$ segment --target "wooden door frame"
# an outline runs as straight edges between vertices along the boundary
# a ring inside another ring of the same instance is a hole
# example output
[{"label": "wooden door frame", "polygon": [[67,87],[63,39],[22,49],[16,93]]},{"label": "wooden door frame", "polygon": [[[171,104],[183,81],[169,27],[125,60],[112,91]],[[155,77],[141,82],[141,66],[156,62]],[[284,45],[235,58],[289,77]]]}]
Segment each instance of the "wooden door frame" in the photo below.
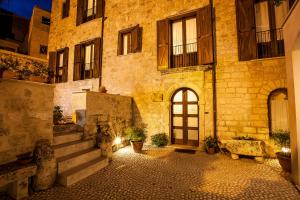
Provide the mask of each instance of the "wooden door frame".
[{"label": "wooden door frame", "polygon": [[[200,133],[199,128],[200,128],[199,119],[200,112],[199,111],[199,106],[198,101],[199,103],[199,97],[196,92],[192,89],[185,87],[179,89],[174,92],[171,98],[170,111],[169,117],[170,119],[170,140],[171,144],[176,144],[175,141],[173,130],[173,129],[177,129],[173,125],[173,121],[174,115],[179,115],[183,118],[182,131],[183,137],[182,141],[182,145],[199,146]],[[198,132],[197,139],[197,143],[192,140],[188,140],[188,133],[184,133],[189,130],[197,130]],[[187,93],[188,89],[189,90],[195,94],[197,98],[197,102],[188,102],[187,99],[187,95],[185,98],[184,97]],[[173,114],[173,105],[177,105],[175,104],[182,105],[183,109],[183,114]],[[197,117],[197,127],[188,127],[188,117]],[[188,105],[197,105],[197,114],[187,114],[187,111]],[[183,101],[181,102],[173,102],[173,100],[175,96],[179,91],[183,91],[183,96],[182,95]],[[186,144],[184,144],[184,139],[186,139]],[[187,101],[184,102],[184,99]],[[184,128],[185,126],[186,130]]]}]

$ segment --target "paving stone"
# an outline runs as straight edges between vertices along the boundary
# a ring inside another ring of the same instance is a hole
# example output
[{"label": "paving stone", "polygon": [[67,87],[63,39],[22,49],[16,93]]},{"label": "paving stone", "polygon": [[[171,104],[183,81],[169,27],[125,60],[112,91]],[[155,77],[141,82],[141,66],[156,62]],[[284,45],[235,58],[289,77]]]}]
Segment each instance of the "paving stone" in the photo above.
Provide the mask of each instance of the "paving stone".
[{"label": "paving stone", "polygon": [[300,195],[293,185],[282,176],[277,160],[268,160],[263,164],[259,164],[252,159],[242,158],[238,160],[232,160],[229,156],[222,154],[209,155],[203,152],[198,152],[195,154],[187,154],[174,152],[171,148],[155,148],[146,146],[143,154],[134,154],[129,146],[120,150],[114,154],[114,158],[110,165],[101,171],[68,188],[57,186],[51,189],[33,194],[29,199],[34,200],[48,199],[51,200],[85,200],[114,199],[121,200],[136,199],[140,200],[147,199],[207,199],[211,200],[216,199],[234,199],[238,200],[249,199],[295,200],[300,199]]}]

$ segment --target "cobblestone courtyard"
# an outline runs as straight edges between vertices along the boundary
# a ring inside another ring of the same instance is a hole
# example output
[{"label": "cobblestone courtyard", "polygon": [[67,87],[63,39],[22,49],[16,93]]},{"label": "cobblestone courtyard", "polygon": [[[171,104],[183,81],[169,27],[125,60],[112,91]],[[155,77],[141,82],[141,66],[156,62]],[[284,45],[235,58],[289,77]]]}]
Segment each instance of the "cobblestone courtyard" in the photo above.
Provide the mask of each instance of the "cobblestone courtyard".
[{"label": "cobblestone courtyard", "polygon": [[171,148],[159,149],[147,149],[143,155],[132,153],[131,149],[127,147],[114,154],[114,160],[108,167],[94,175],[68,188],[57,186],[49,190],[33,194],[30,199],[35,200],[51,199],[52,200],[66,200],[115,199],[119,200],[124,199],[189,199],[268,199],[277,200],[300,199],[300,195],[291,183],[284,179],[275,168],[267,164],[257,164],[253,160],[249,159],[232,160],[225,155],[221,154],[211,155],[201,152],[194,154],[188,154],[173,152]]}]

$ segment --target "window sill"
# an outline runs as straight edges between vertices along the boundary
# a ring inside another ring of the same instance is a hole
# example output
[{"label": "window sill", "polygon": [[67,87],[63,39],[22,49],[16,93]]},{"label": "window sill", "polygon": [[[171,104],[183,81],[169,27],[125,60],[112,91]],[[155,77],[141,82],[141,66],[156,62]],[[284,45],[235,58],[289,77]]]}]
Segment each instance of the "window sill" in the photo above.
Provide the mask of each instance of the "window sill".
[{"label": "window sill", "polygon": [[259,61],[271,60],[278,59],[285,59],[285,56],[280,56],[278,57],[273,57],[263,58],[259,58],[251,60],[248,60],[252,62]]},{"label": "window sill", "polygon": [[205,71],[212,68],[212,65],[199,65],[195,66],[181,67],[175,68],[171,68],[163,70],[158,70],[160,71],[162,75],[177,73],[189,72],[198,71]]},{"label": "window sill", "polygon": [[124,57],[136,54],[143,53],[141,52],[137,52],[133,53],[129,53],[125,55],[124,54],[116,55],[119,57]]}]

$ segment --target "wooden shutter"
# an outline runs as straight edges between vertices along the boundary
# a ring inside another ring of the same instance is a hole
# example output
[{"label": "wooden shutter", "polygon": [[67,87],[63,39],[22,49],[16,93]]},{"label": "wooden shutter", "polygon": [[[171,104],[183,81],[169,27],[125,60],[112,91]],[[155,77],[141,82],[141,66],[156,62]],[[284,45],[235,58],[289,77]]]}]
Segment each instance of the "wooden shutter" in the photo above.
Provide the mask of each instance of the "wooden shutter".
[{"label": "wooden shutter", "polygon": [[67,82],[68,80],[68,63],[69,49],[67,46],[64,50],[63,61],[63,71],[62,82]]},{"label": "wooden shutter", "polygon": [[118,45],[117,49],[118,47],[117,51],[117,55],[122,55],[123,51],[122,47],[123,49],[123,43],[122,34],[119,30],[118,37]]},{"label": "wooden shutter", "polygon": [[54,79],[56,74],[56,52],[49,52],[49,65],[48,67],[50,72],[49,75],[52,76],[54,77],[51,77],[51,83],[54,83]]},{"label": "wooden shutter", "polygon": [[95,39],[94,48],[94,66],[93,77],[95,78],[99,78],[101,74],[101,51],[102,53],[101,48],[101,38],[97,38]]},{"label": "wooden shutter", "polygon": [[63,7],[62,18],[68,17],[69,15],[70,4],[70,0],[66,0],[66,1],[67,2],[63,3]]},{"label": "wooden shutter", "polygon": [[73,79],[74,81],[79,80],[80,80],[81,67],[82,63],[82,58],[80,57],[82,57],[81,53],[82,49],[80,44],[76,45],[75,46],[74,56],[74,60]]},{"label": "wooden shutter", "polygon": [[211,10],[211,4],[200,9],[197,13],[197,31],[198,59],[198,63],[202,65],[206,64],[210,64],[214,62],[213,53],[214,50],[213,45],[213,34],[212,30],[213,22]]},{"label": "wooden shutter", "polygon": [[84,11],[83,6],[84,0],[77,0],[77,15],[76,24],[77,26],[81,24],[82,22],[83,24],[83,12],[84,14],[83,9]]},{"label": "wooden shutter", "polygon": [[157,22],[157,60],[158,70],[160,70],[167,69],[169,66],[169,39],[170,41],[169,34],[169,20],[165,19],[166,20],[161,20]]},{"label": "wooden shutter", "polygon": [[104,4],[104,0],[96,0],[96,18],[101,18],[103,15]]},{"label": "wooden shutter", "polygon": [[236,6],[237,28],[238,42],[239,56],[239,60],[241,61],[245,61],[253,59],[257,58],[256,57],[256,28],[255,19],[254,4],[254,0],[236,0]]},{"label": "wooden shutter", "polygon": [[131,32],[131,50],[133,53],[140,52],[141,52],[142,46],[142,28],[137,25],[136,28],[135,26]]}]

